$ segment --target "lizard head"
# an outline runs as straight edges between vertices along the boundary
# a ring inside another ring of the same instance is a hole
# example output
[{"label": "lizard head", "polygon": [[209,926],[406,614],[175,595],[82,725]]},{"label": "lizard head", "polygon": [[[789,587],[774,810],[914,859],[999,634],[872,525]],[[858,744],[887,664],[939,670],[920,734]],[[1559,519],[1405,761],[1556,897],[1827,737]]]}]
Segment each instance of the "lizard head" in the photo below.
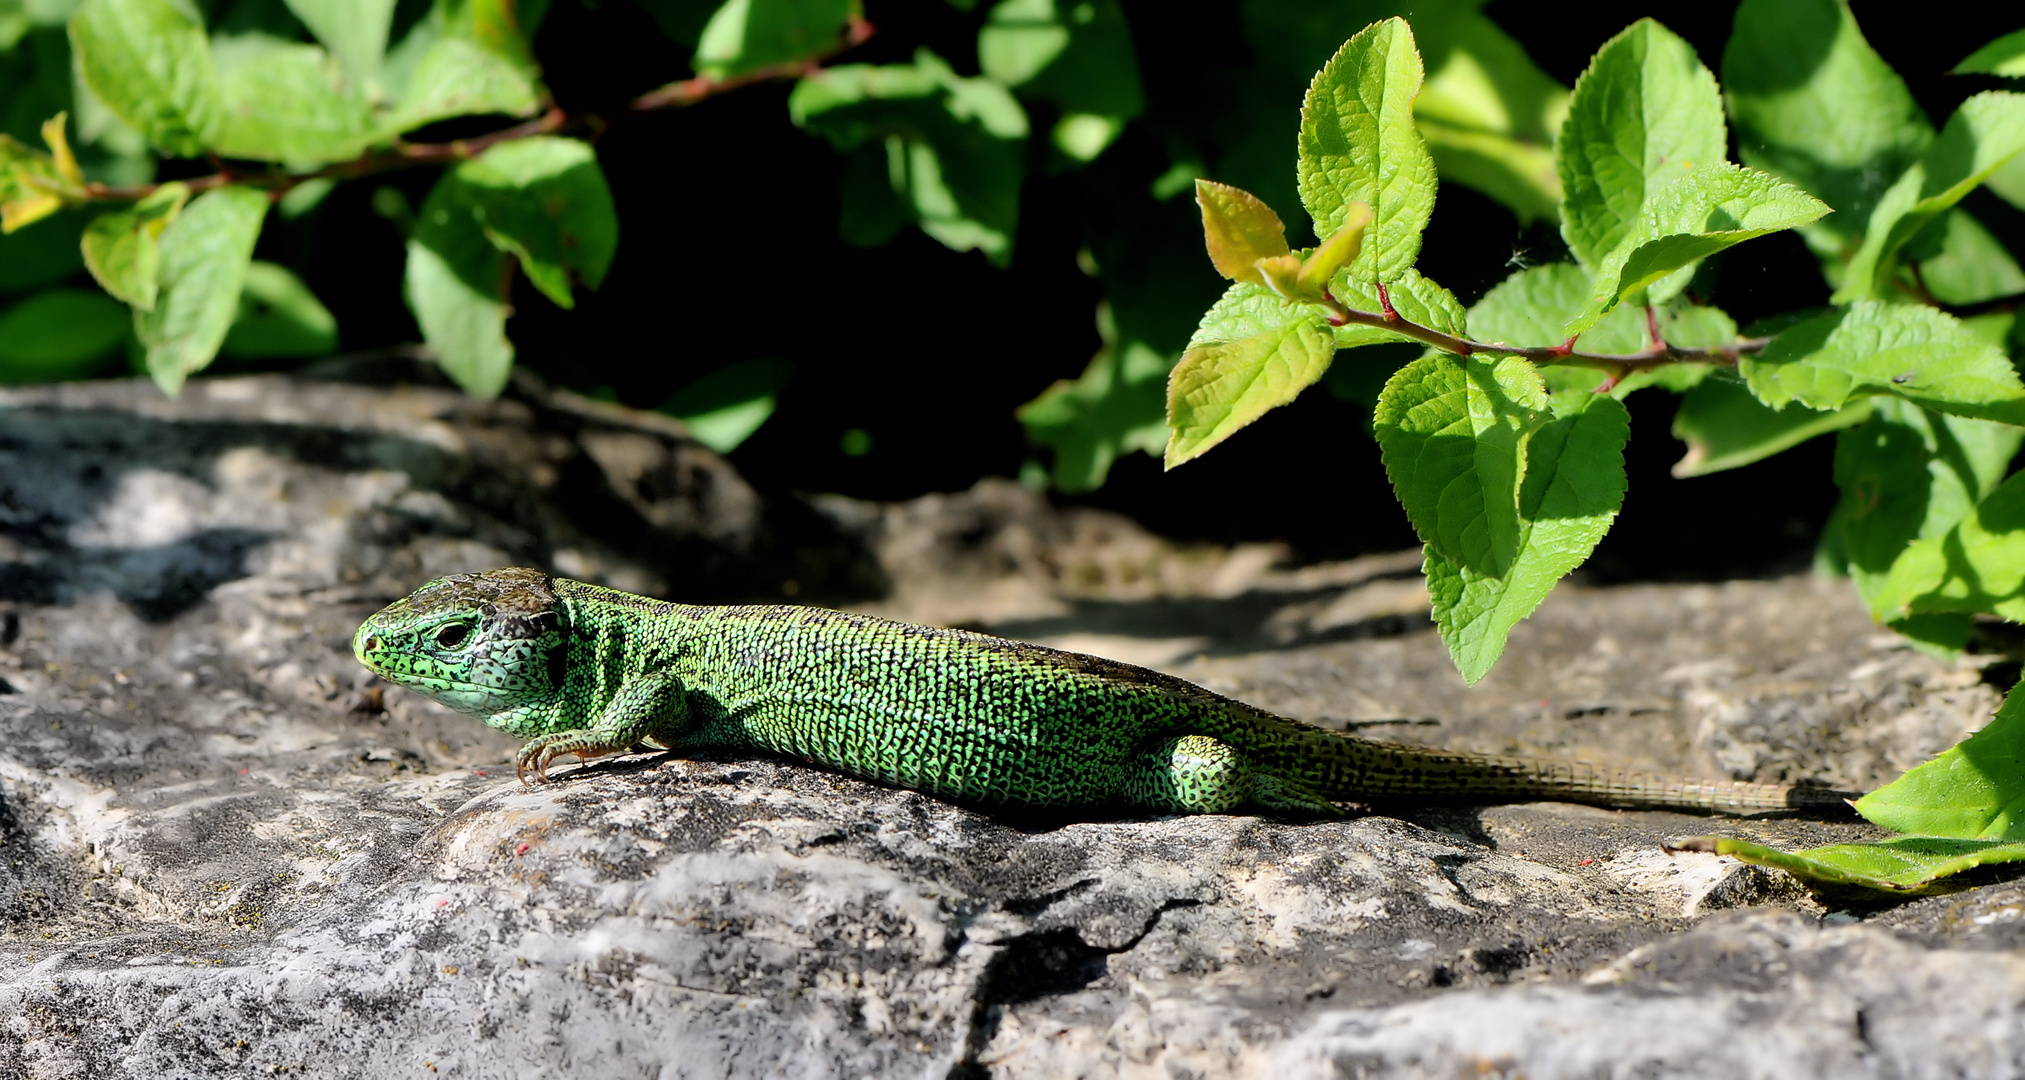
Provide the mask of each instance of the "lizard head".
[{"label": "lizard head", "polygon": [[358,660],[380,677],[428,696],[445,705],[498,726],[512,726],[512,718],[556,699],[567,660],[566,612],[558,604],[548,575],[528,568],[509,568],[482,573],[453,575],[433,580],[366,619],[353,637],[353,651]]}]

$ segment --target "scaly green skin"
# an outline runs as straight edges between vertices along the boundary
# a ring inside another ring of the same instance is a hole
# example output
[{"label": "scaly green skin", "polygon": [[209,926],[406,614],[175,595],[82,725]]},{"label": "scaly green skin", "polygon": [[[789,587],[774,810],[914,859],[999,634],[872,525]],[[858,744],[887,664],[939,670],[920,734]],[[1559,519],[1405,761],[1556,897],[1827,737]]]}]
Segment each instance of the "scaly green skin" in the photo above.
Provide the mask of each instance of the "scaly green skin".
[{"label": "scaly green skin", "polygon": [[1833,793],[1779,786],[1669,779],[1583,765],[1427,750],[1337,734],[1268,713],[1144,668],[963,631],[931,628],[815,608],[780,606],[704,607],[673,604],[516,568],[437,579],[367,619],[354,637],[354,654],[373,672],[528,741],[517,761],[524,779],[567,753],[583,759],[642,746],[746,748],[796,757],[860,777],[988,806],[1085,808],[1124,803],[1164,812],[1225,812],[1245,806],[1299,814],[1340,815],[1339,802],[1564,800],[1605,805],[1747,812],[1833,804]]}]

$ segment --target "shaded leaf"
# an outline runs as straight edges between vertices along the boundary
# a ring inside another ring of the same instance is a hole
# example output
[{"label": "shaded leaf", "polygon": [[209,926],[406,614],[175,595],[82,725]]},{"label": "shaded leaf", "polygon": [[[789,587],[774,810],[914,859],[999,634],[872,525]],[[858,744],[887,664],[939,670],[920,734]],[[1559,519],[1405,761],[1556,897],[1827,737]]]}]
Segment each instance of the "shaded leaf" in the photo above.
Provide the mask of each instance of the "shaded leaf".
[{"label": "shaded leaf", "polygon": [[1055,145],[1074,161],[1092,161],[1145,107],[1129,26],[1118,0],[1004,0],[992,7],[978,38],[978,58],[984,74],[1028,97],[1051,102],[1064,113],[1053,134]]},{"label": "shaded leaf", "polygon": [[1563,194],[1551,146],[1567,109],[1568,91],[1539,69],[1516,41],[1483,14],[1472,10],[1429,21],[1417,11],[1415,28],[1429,75],[1414,105],[1415,121],[1442,179],[1469,186],[1508,206],[1523,222],[1555,217]]},{"label": "shaded leaf", "polygon": [[658,410],[680,418],[693,438],[720,453],[729,453],[753,434],[773,414],[778,394],[795,372],[793,362],[776,358],[760,358],[736,362],[695,380],[665,400]]},{"label": "shaded leaf", "polygon": [[[886,191],[880,200],[867,200],[864,185],[877,179],[874,172],[853,169],[860,185],[856,206],[870,206],[877,214],[914,220],[923,231],[954,250],[980,250],[1001,266],[1010,259],[1028,130],[1025,112],[1007,90],[987,78],[959,78],[942,60],[922,49],[912,65],[838,65],[801,80],[789,96],[790,115],[799,126],[824,136],[840,151],[870,151],[863,160],[874,164],[883,149]],[[885,235],[879,229],[857,230],[846,209],[845,237]]]},{"label": "shaded leaf", "polygon": [[2025,621],[2025,474],[2014,475],[1988,493],[1952,528],[1940,535],[1913,541],[1890,566],[1890,572],[1871,600],[1873,608],[1894,620],[1908,613],[1962,612],[1967,613],[1992,613],[2015,622]]},{"label": "shaded leaf", "polygon": [[235,316],[246,269],[270,200],[264,192],[236,185],[209,190],[193,199],[162,233],[159,242],[159,294],[154,310],[134,313],[135,330],[145,348],[148,371],[164,392],[175,397],[189,375],[208,365],[215,356]]},{"label": "shaded leaf", "polygon": [[84,0],[68,25],[79,72],[99,102],[168,154],[196,157],[216,139],[222,118],[218,77],[203,27],[167,0]]},{"label": "shaded leaf", "polygon": [[467,393],[480,398],[493,398],[503,389],[511,373],[515,352],[505,333],[511,267],[504,252],[489,239],[477,209],[454,170],[438,181],[418,215],[415,230],[409,241],[403,292],[438,363]]},{"label": "shaded leaf", "polygon": [[1319,237],[1333,235],[1345,222],[1354,202],[1368,203],[1376,219],[1363,238],[1363,251],[1348,271],[1353,281],[1392,280],[1413,266],[1432,209],[1436,174],[1425,144],[1412,120],[1413,101],[1422,84],[1421,63],[1407,22],[1394,18],[1375,23],[1347,41],[1314,78],[1304,102],[1299,139],[1299,191]]},{"label": "shaded leaf", "polygon": [[1918,160],[1879,199],[1866,226],[1862,245],[1849,262],[1842,285],[1833,298],[1838,302],[1882,295],[1897,269],[1901,247],[1998,170],[2001,165],[2025,149],[2025,94],[1994,91],[1978,94],[1965,101]]},{"label": "shaded leaf", "polygon": [[1100,308],[1099,327],[1104,343],[1079,379],[1058,381],[1015,413],[1033,442],[1054,449],[1050,478],[1056,487],[1071,494],[1100,488],[1117,456],[1135,451],[1161,455],[1169,437],[1165,411],[1167,378],[1176,360],[1135,338],[1121,343],[1108,304]]},{"label": "shaded leaf", "polygon": [[540,90],[530,74],[513,60],[464,37],[444,35],[426,24],[418,26],[406,41],[387,57],[382,79],[397,96],[397,104],[383,122],[386,131],[405,131],[440,119],[471,114],[531,115],[539,108]]},{"label": "shaded leaf", "polygon": [[1758,356],[1741,358],[1738,368],[1759,400],[1778,408],[1792,401],[1819,410],[1839,409],[1855,395],[1889,394],[1945,413],[2025,425],[2025,388],[2003,351],[1974,335],[1956,319],[1931,308],[1864,301],[1793,325],[1773,339]]},{"label": "shaded leaf", "polygon": [[1918,278],[1907,283],[1921,286],[1944,305],[1967,306],[2025,291],[2025,272],[2000,242],[1972,216],[1957,206],[1939,217],[1907,245],[1904,254],[1908,263],[1917,264]]},{"label": "shaded leaf", "polygon": [[1598,266],[1632,233],[1652,195],[1690,173],[1725,161],[1726,139],[1722,109],[1714,78],[1687,43],[1652,19],[1641,19],[1603,45],[1576,84],[1556,144],[1556,160],[1565,198],[1561,208],[1562,233],[1571,251],[1584,266]]},{"label": "shaded leaf", "polygon": [[132,320],[119,304],[95,292],[70,289],[53,289],[35,294],[0,312],[0,383],[42,382],[78,378],[91,374],[128,335]]},{"label": "shaded leaf", "polygon": [[1674,476],[1683,478],[1706,475],[1747,465],[1774,455],[1820,435],[1861,424],[1871,413],[1871,399],[1860,399],[1835,411],[1821,412],[1792,403],[1778,410],[1759,401],[1740,380],[1726,377],[1705,378],[1685,394],[1673,421],[1672,434],[1688,446],[1685,454],[1671,469]]},{"label": "shaded leaf", "polygon": [[579,140],[544,136],[503,142],[455,169],[455,182],[463,188],[459,196],[473,206],[488,238],[500,249],[517,257],[532,283],[562,308],[573,307],[570,282],[573,273],[592,289],[599,287],[616,251],[618,223],[610,192],[591,146]]},{"label": "shaded leaf", "polygon": [[166,183],[127,210],[102,213],[87,226],[80,241],[86,267],[106,291],[142,311],[154,309],[158,292],[159,240],[163,232],[181,211],[189,196],[188,186],[179,181]]},{"label": "shaded leaf", "polygon": [[835,45],[853,8],[852,0],[726,0],[702,30],[692,62],[699,75],[720,79],[810,57]]},{"label": "shaded leaf", "polygon": [[0,292],[16,292],[58,282],[76,272],[82,264],[80,238],[88,214],[80,209],[57,214],[10,234],[0,235]]},{"label": "shaded leaf", "polygon": [[2025,79],[2025,28],[2002,36],[1972,53],[1951,70],[1955,74],[1985,74]]},{"label": "shaded leaf", "polygon": [[354,87],[363,89],[375,81],[388,41],[390,26],[397,0],[286,0],[288,7],[343,66]]},{"label": "shaded leaf", "polygon": [[256,260],[248,265],[236,316],[220,348],[223,355],[248,358],[320,356],[335,351],[338,341],[336,320],[299,277],[282,265]]}]

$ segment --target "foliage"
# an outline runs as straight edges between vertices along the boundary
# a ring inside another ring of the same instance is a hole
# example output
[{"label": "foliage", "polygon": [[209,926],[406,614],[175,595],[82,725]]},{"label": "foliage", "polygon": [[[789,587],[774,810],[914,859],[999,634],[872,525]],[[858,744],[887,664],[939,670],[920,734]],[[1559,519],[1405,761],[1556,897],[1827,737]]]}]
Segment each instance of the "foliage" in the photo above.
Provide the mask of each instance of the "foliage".
[{"label": "foliage", "polygon": [[[2016,262],[1957,205],[2025,151],[2025,93],[1976,93],[1935,134],[1838,0],[1745,0],[1724,63],[1737,74],[1727,99],[1747,161],[1729,163],[1724,91],[1687,42],[1645,18],[1602,45],[1569,96],[1554,148],[1558,221],[1573,262],[1520,269],[1467,311],[1414,269],[1436,190],[1427,140],[1409,107],[1424,78],[1412,27],[1392,17],[1356,33],[1315,75],[1303,106],[1295,167],[1299,197],[1324,244],[1315,255],[1285,249],[1279,219],[1265,201],[1223,185],[1198,185],[1212,265],[1231,282],[1170,376],[1168,466],[1195,458],[1326,375],[1348,350],[1404,337],[1429,346],[1425,356],[1391,373],[1372,416],[1388,477],[1424,548],[1435,619],[1464,680],[1474,683],[1493,667],[1508,634],[1604,537],[1625,497],[1626,396],[1649,385],[1685,394],[1675,427],[1691,449],[1677,471],[1692,476],[1752,462],[1825,432],[1841,431],[1836,477],[1845,495],[1830,536],[1875,614],[1931,646],[1959,648],[1975,613],[2025,619],[2025,480],[2004,478],[2025,426],[2025,387],[2002,343],[2015,304],[1999,309],[2001,325],[1963,321],[1933,287],[1959,284],[1955,305],[1982,303],[2018,286]],[[1749,338],[1687,288],[1701,263],[1741,243],[1790,228],[1802,230],[1836,288],[1834,308],[1780,319],[1773,332]],[[1350,207],[1369,204],[1360,250],[1319,287],[1284,270],[1339,245]],[[1979,51],[1974,70],[2002,72],[2006,47]]]}]

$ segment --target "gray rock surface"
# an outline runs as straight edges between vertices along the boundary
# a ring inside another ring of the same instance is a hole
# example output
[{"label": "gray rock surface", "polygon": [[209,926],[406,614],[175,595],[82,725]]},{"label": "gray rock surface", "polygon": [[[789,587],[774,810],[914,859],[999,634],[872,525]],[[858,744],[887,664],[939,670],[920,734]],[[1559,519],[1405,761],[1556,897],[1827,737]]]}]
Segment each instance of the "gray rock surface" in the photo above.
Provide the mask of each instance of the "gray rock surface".
[{"label": "gray rock surface", "polygon": [[1274,548],[1179,548],[1099,511],[1058,511],[1008,483],[892,506],[765,497],[666,422],[524,386],[492,406],[433,389],[261,377],[197,382],[174,404],[131,382],[0,393],[0,1077],[465,1076],[1828,1077],[2015,1076],[2025,1067],[2025,889],[1992,874],[1963,892],[1900,901],[1807,891],[1784,876],[1709,855],[1665,855],[1661,839],[1713,830],[1794,845],[1876,835],[1858,821],[1730,820],[1553,805],[1428,808],[1319,824],[1232,817],[1084,822],[1008,819],[778,761],[643,755],[566,770],[544,789],[512,781],[509,740],[396,689],[371,685],[344,645],[362,616],[434,573],[517,562],[686,598],[820,596],[915,619],[970,625],[1153,664],[1291,716],[1436,745],[1611,759],[1668,771],[1871,786],[1952,743],[1984,720],[1998,699],[1976,663],[1935,661],[1871,626],[1844,584],[1810,579],[1558,590],[1479,688],[1464,690],[1427,625],[1412,554],[1288,569]]}]

